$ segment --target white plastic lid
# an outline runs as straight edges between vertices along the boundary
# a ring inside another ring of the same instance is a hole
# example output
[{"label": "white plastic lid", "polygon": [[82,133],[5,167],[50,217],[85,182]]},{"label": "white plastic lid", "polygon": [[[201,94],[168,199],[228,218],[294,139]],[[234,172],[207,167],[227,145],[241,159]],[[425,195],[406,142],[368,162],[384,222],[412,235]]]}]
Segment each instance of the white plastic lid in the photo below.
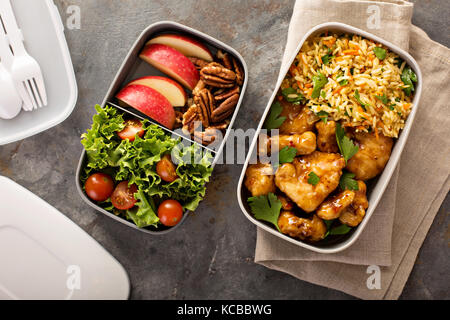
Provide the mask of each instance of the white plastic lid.
[{"label": "white plastic lid", "polygon": [[35,195],[9,179],[4,177],[0,176],[0,242],[0,300],[11,299],[128,299],[130,286],[128,277],[123,267],[101,246],[92,238],[63,214]]},{"label": "white plastic lid", "polygon": [[22,111],[17,117],[11,120],[0,120],[0,145],[15,142],[39,133],[57,125],[66,119],[72,112],[76,103],[78,92],[73,66],[64,34],[64,28],[57,8],[51,0],[40,0],[36,1],[22,0],[13,0],[12,4],[18,24],[23,33],[25,46],[29,54],[37,60],[41,67],[46,87],[48,98],[48,106],[29,112]]}]

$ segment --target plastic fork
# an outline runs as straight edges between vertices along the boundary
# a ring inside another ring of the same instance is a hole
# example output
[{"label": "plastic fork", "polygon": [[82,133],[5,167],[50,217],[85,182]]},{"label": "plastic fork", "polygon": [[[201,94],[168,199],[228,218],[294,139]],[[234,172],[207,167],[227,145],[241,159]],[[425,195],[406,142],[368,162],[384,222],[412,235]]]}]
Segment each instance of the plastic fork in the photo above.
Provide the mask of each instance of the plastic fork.
[{"label": "plastic fork", "polygon": [[15,16],[11,5],[10,0],[0,0],[0,19],[3,25],[0,28],[0,36],[7,36],[14,56],[14,58],[10,69],[12,78],[15,82],[19,94],[24,102],[24,110],[29,111],[47,105],[47,96],[41,69],[36,60],[28,54],[24,46],[22,33],[17,24]]}]

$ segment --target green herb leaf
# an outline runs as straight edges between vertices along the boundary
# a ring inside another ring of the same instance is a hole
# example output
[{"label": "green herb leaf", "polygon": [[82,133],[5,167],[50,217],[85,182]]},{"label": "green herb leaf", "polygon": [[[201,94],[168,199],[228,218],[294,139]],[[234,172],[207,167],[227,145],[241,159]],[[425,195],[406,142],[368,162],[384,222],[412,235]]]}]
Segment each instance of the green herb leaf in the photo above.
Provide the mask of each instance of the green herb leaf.
[{"label": "green herb leaf", "polygon": [[375,54],[376,57],[380,60],[384,60],[386,57],[386,50],[383,48],[379,47],[375,47],[373,50]]},{"label": "green herb leaf", "polygon": [[356,174],[348,172],[344,172],[341,177],[339,183],[340,188],[343,190],[349,190],[358,191],[359,189],[359,187],[357,181],[354,179]]},{"label": "green herb leaf", "polygon": [[280,150],[279,155],[279,163],[281,164],[286,163],[290,163],[293,161],[297,154],[297,148],[287,146]]},{"label": "green herb leaf", "polygon": [[344,235],[348,233],[352,228],[347,226],[343,224],[330,230],[330,235]]},{"label": "green herb leaf", "polygon": [[415,89],[414,86],[413,82],[417,82],[417,76],[412,70],[409,66],[404,68],[402,73],[401,78],[402,82],[406,85],[408,85],[408,87],[403,89],[406,95],[409,96],[410,96]]},{"label": "green herb leaf", "polygon": [[320,182],[320,178],[316,173],[312,172],[310,172],[309,176],[308,174],[309,180],[308,178],[308,183],[314,186],[315,186]]},{"label": "green herb leaf", "polygon": [[325,111],[321,111],[316,114],[321,120],[322,121],[326,124],[328,121],[329,114]]},{"label": "green herb leaf", "polygon": [[326,92],[322,90],[321,91],[320,96],[324,99],[326,99]]},{"label": "green herb leaf", "polygon": [[383,96],[374,95],[376,96],[374,97],[381,101],[384,105],[386,105],[390,102],[389,101],[385,93],[384,92]]},{"label": "green herb leaf", "polygon": [[318,98],[320,96],[320,92],[324,86],[328,83],[328,81],[327,77],[320,73],[316,74],[318,75],[313,76],[312,81],[313,79],[313,91],[311,97],[314,99]]},{"label": "green herb leaf", "polygon": [[360,99],[360,95],[358,90],[356,88],[354,95],[354,96],[357,101],[362,107],[365,110],[363,111],[367,111],[367,107],[371,106],[370,105],[370,104],[365,103]]},{"label": "green herb leaf", "polygon": [[284,122],[286,119],[286,117],[280,117],[280,115],[283,109],[279,102],[276,102],[272,105],[270,113],[266,120],[264,125],[265,129],[270,130],[279,128]]},{"label": "green herb leaf", "polygon": [[340,123],[336,123],[336,139],[341,153],[344,158],[346,163],[350,159],[359,151],[359,147],[354,144],[351,139],[348,138],[345,134],[345,132]]},{"label": "green herb leaf", "polygon": [[328,65],[333,58],[335,58],[335,56],[333,55],[327,54],[323,56],[322,55],[321,59],[324,65]]},{"label": "green herb leaf", "polygon": [[342,86],[344,86],[348,84],[350,82],[346,79],[339,81],[339,84]]},{"label": "green herb leaf", "polygon": [[306,99],[304,97],[301,93],[299,93],[293,88],[287,88],[282,90],[282,94],[285,100],[288,102],[295,104],[299,104]]},{"label": "green herb leaf", "polygon": [[266,195],[255,197],[251,197],[247,200],[250,206],[251,210],[254,215],[256,219],[261,220],[268,222],[272,224],[281,232],[278,226],[278,219],[281,211],[282,205],[281,201],[277,197],[274,193],[270,193]]}]

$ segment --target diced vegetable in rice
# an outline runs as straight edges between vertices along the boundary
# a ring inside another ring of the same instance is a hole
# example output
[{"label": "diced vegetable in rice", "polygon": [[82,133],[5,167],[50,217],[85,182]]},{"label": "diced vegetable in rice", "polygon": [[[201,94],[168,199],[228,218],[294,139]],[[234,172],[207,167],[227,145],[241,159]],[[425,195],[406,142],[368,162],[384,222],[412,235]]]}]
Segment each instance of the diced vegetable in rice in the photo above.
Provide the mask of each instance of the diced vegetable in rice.
[{"label": "diced vegetable in rice", "polygon": [[417,78],[413,71],[402,61],[398,55],[377,43],[356,35],[351,36],[334,34],[317,36],[306,41],[295,60],[282,84],[282,90],[290,89],[288,98],[295,99],[295,90],[310,109],[317,114],[326,112],[334,121],[339,121],[345,126],[354,128],[358,131],[370,132],[374,130],[389,137],[397,137],[411,111],[414,86]]}]

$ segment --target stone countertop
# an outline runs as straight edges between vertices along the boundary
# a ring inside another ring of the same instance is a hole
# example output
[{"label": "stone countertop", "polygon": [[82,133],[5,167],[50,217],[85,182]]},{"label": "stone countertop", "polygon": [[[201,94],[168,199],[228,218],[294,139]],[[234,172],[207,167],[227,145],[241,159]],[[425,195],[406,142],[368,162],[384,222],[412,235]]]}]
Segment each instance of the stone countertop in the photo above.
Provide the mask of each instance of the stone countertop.
[{"label": "stone countertop", "polygon": [[[13,179],[57,208],[85,230],[121,262],[129,274],[132,288],[131,299],[348,299],[352,297],[340,292],[297,280],[283,273],[267,269],[253,262],[256,236],[256,228],[241,213],[235,194],[236,187],[242,166],[220,165],[216,167],[213,181],[209,184],[207,196],[195,214],[178,230],[166,236],[149,236],[122,225],[90,208],[80,199],[75,186],[75,171],[82,148],[79,137],[90,126],[95,104],[101,101],[125,55],[141,31],[151,23],[162,20],[173,20],[200,30],[229,44],[242,54],[250,69],[251,81],[235,127],[246,129],[256,126],[275,84],[286,39],[288,26],[294,1],[191,1],[193,7],[187,7],[188,1],[166,0],[142,1],[99,0],[93,1],[69,0],[55,0],[64,22],[68,17],[67,9],[71,4],[81,7],[81,30],[66,30],[79,88],[79,96],[76,108],[68,120],[53,129],[20,142],[0,147],[0,174]],[[446,198],[429,232],[401,298],[406,299],[449,299],[449,226],[450,197]],[[413,22],[425,30],[431,38],[450,47],[447,19],[450,14],[450,3],[446,0],[417,0]]]}]

